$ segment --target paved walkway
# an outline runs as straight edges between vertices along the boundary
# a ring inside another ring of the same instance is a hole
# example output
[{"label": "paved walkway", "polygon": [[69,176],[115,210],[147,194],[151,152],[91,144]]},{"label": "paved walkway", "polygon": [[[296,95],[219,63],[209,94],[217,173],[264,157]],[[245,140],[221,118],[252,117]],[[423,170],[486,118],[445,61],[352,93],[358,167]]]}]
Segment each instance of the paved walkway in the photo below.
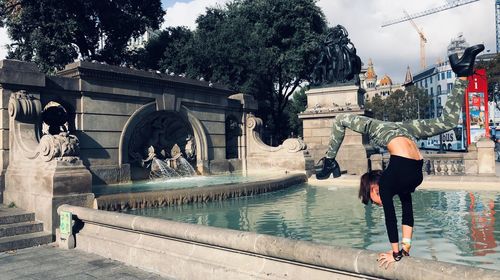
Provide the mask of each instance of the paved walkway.
[{"label": "paved walkway", "polygon": [[122,263],[77,250],[67,250],[61,249],[52,244],[9,252],[0,253],[0,280],[6,280],[15,279],[38,280],[67,279],[75,280],[92,279],[126,280],[141,279],[149,280],[158,279],[168,279],[152,273],[149,273],[134,267],[128,266]]}]

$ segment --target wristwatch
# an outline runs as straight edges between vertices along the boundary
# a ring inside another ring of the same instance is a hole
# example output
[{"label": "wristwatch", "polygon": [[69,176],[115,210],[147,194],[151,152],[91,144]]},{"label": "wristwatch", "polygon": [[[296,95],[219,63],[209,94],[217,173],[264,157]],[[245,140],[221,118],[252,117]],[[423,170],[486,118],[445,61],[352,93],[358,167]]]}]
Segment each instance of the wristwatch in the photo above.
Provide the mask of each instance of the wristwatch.
[{"label": "wristwatch", "polygon": [[403,253],[401,249],[399,252],[392,252],[394,260],[396,261],[400,261],[403,257]]}]

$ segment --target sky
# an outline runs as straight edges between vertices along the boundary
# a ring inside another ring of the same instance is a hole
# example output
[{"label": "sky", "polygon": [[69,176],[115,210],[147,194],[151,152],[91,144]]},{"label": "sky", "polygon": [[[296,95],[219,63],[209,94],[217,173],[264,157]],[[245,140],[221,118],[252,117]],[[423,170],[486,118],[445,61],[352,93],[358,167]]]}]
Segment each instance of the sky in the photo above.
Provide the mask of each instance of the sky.
[{"label": "sky", "polygon": [[[318,0],[317,4],[323,11],[330,26],[341,24],[348,30],[350,38],[357,50],[358,54],[366,66],[371,58],[379,78],[386,74],[390,76],[394,82],[399,83],[403,81],[408,65],[413,73],[419,72],[420,39],[417,32],[409,21],[382,28],[382,23],[388,20],[403,17],[403,9],[411,14],[446,4],[453,1],[437,0],[369,0]],[[496,52],[495,37],[495,0],[480,0],[470,4],[420,18],[414,20],[417,26],[422,29],[427,39],[426,50],[426,59],[427,65],[432,65],[439,59],[446,59],[446,49],[451,40],[461,33],[470,45],[484,43],[487,51]],[[163,26],[186,26],[194,30],[196,17],[204,12],[207,6],[223,5],[230,0],[162,0],[162,5],[167,11]],[[6,50],[3,46],[9,42],[5,29],[0,29],[0,59],[5,57]]]}]

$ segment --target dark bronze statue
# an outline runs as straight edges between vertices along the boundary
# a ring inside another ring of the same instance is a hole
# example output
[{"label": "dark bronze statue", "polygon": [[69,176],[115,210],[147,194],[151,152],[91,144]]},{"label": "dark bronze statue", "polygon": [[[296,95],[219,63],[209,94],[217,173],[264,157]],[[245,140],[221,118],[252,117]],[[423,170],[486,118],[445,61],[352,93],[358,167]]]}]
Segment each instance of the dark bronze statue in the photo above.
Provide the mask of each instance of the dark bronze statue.
[{"label": "dark bronze statue", "polygon": [[361,67],[361,61],[359,57],[356,53],[356,49],[348,37],[348,32],[343,26],[337,25],[328,33],[323,43],[322,50],[318,60],[314,67],[311,77],[311,83],[315,86],[336,83],[343,83],[354,79],[360,73]]}]

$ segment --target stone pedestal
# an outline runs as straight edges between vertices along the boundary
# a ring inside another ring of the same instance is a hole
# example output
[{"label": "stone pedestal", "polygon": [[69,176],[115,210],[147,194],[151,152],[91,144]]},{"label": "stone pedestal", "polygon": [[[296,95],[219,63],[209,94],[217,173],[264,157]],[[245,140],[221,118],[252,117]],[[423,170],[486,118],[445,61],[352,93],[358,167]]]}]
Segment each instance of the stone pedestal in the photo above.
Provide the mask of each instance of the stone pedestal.
[{"label": "stone pedestal", "polygon": [[86,207],[92,207],[94,196],[92,192],[92,175],[80,161],[70,162],[54,160],[49,162],[28,164],[10,164],[6,174],[6,186],[4,195],[5,203],[13,203],[18,207],[34,213],[36,218],[44,223],[44,230],[50,232],[54,233],[59,224],[57,209],[60,205],[65,204]]},{"label": "stone pedestal", "polygon": [[465,171],[464,171],[466,175],[474,175],[478,174],[478,163],[477,159],[478,157],[478,153],[477,148],[475,143],[471,143],[471,144],[468,148],[468,152],[464,154],[464,165]]},{"label": "stone pedestal", "polygon": [[60,127],[65,119],[65,109],[58,105],[44,111],[48,117],[42,121],[49,126],[48,132],[40,136],[40,124],[42,112],[40,100],[34,94],[30,94],[25,91],[20,91],[11,94],[9,100],[9,164],[5,176],[4,204],[14,203],[19,208],[35,213],[35,218],[43,222],[45,230],[54,234],[59,222],[57,211],[57,207],[63,204],[69,204],[87,207],[92,207],[94,196],[92,192],[92,175],[79,158],[79,141],[77,137],[64,130]]},{"label": "stone pedestal", "polygon": [[[324,157],[328,147],[334,118],[338,115],[344,113],[348,113],[360,115],[364,115],[364,110],[360,108],[359,104],[362,97],[359,92],[359,87],[354,85],[343,86],[312,89],[306,92],[308,108],[298,116],[303,122],[303,136],[309,152],[316,163],[320,158]],[[337,156],[337,160],[341,167],[342,171],[347,171],[347,173],[360,175],[368,171],[368,164],[367,153],[363,143],[362,135],[347,129],[344,140]]]},{"label": "stone pedestal", "polygon": [[488,138],[481,138],[476,144],[477,149],[478,173],[480,175],[489,175],[494,176],[496,171],[495,168],[495,161],[494,142]]}]

